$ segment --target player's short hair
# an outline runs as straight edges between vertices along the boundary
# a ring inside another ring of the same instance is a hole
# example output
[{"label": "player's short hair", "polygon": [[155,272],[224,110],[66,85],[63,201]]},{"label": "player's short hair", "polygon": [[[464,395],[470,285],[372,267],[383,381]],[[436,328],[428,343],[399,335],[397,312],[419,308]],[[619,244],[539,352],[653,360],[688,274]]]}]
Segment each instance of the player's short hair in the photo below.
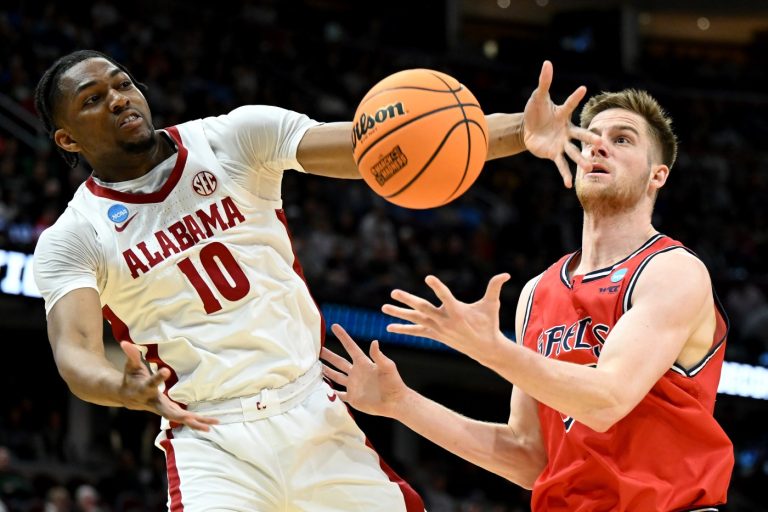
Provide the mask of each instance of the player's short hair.
[{"label": "player's short hair", "polygon": [[586,129],[597,114],[606,110],[616,108],[627,110],[636,113],[646,120],[652,137],[659,147],[661,154],[662,162],[671,169],[677,157],[677,138],[672,129],[672,120],[653,97],[647,91],[632,89],[626,89],[618,92],[603,92],[590,98],[584,106],[580,115],[580,126]]},{"label": "player's short hair", "polygon": [[[144,94],[147,89],[146,85],[136,81],[126,67],[103,53],[93,50],[77,50],[58,59],[44,72],[35,89],[35,105],[38,115],[42,121],[47,135],[52,141],[57,128],[54,117],[58,102],[61,98],[61,91],[59,85],[61,76],[68,70],[80,62],[93,58],[102,58],[110,62],[127,74],[136,87]],[[58,151],[70,167],[75,168],[80,160],[78,154],[66,151],[56,145]]]}]

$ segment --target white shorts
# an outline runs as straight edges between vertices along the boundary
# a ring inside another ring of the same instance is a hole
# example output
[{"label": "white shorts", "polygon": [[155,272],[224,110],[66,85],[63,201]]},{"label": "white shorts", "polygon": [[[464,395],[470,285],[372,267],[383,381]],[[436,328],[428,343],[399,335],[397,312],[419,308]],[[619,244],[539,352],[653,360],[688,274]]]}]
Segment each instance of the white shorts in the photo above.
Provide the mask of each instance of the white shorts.
[{"label": "white shorts", "polygon": [[366,438],[332,388],[317,375],[312,375],[312,381],[301,386],[301,392],[287,398],[285,393],[264,393],[250,398],[195,404],[189,409],[221,419],[221,424],[212,426],[210,432],[197,431],[184,426],[163,430],[156,439],[156,445],[165,452],[168,472],[169,510],[189,512],[235,511],[250,512],[424,512],[423,502],[411,487],[396,475],[367,443]]}]

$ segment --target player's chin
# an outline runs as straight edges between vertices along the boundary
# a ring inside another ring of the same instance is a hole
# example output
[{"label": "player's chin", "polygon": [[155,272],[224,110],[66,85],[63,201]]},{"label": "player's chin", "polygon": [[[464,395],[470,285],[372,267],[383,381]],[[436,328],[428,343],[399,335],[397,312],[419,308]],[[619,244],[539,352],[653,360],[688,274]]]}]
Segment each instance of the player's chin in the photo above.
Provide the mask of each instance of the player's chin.
[{"label": "player's chin", "polygon": [[127,153],[142,153],[151,149],[156,145],[157,141],[154,135],[154,130],[149,128],[139,133],[132,134],[129,136],[124,136],[119,139],[119,144]]}]

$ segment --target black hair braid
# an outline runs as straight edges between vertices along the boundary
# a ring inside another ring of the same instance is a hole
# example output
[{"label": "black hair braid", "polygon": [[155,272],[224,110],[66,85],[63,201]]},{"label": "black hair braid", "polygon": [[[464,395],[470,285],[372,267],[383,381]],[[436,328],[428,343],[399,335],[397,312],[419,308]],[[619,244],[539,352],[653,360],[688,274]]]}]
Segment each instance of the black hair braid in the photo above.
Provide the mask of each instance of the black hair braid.
[{"label": "black hair braid", "polygon": [[[147,90],[146,85],[135,80],[126,67],[103,53],[93,50],[77,50],[57,59],[45,72],[37,84],[35,91],[35,106],[39,116],[42,121],[47,135],[52,141],[57,128],[54,118],[54,113],[60,98],[59,81],[62,75],[73,66],[85,60],[93,58],[103,58],[110,62],[127,74],[136,87],[144,94]],[[69,152],[56,145],[57,150],[71,169],[79,164],[79,153]]]}]

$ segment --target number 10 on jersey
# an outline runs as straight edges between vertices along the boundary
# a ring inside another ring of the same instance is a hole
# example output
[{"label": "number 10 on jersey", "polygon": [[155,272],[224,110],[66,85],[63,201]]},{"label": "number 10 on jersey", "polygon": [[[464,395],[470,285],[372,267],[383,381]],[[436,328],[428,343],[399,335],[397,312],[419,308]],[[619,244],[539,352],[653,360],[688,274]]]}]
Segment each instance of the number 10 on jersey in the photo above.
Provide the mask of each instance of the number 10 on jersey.
[{"label": "number 10 on jersey", "polygon": [[[250,284],[244,272],[229,249],[223,244],[219,242],[213,242],[206,245],[200,250],[199,257],[201,266],[220,295],[225,299],[231,302],[236,301],[246,296],[250,289]],[[176,264],[195,289],[202,300],[206,313],[211,314],[223,309],[221,303],[209,285],[202,277],[195,264],[187,257]]]}]

